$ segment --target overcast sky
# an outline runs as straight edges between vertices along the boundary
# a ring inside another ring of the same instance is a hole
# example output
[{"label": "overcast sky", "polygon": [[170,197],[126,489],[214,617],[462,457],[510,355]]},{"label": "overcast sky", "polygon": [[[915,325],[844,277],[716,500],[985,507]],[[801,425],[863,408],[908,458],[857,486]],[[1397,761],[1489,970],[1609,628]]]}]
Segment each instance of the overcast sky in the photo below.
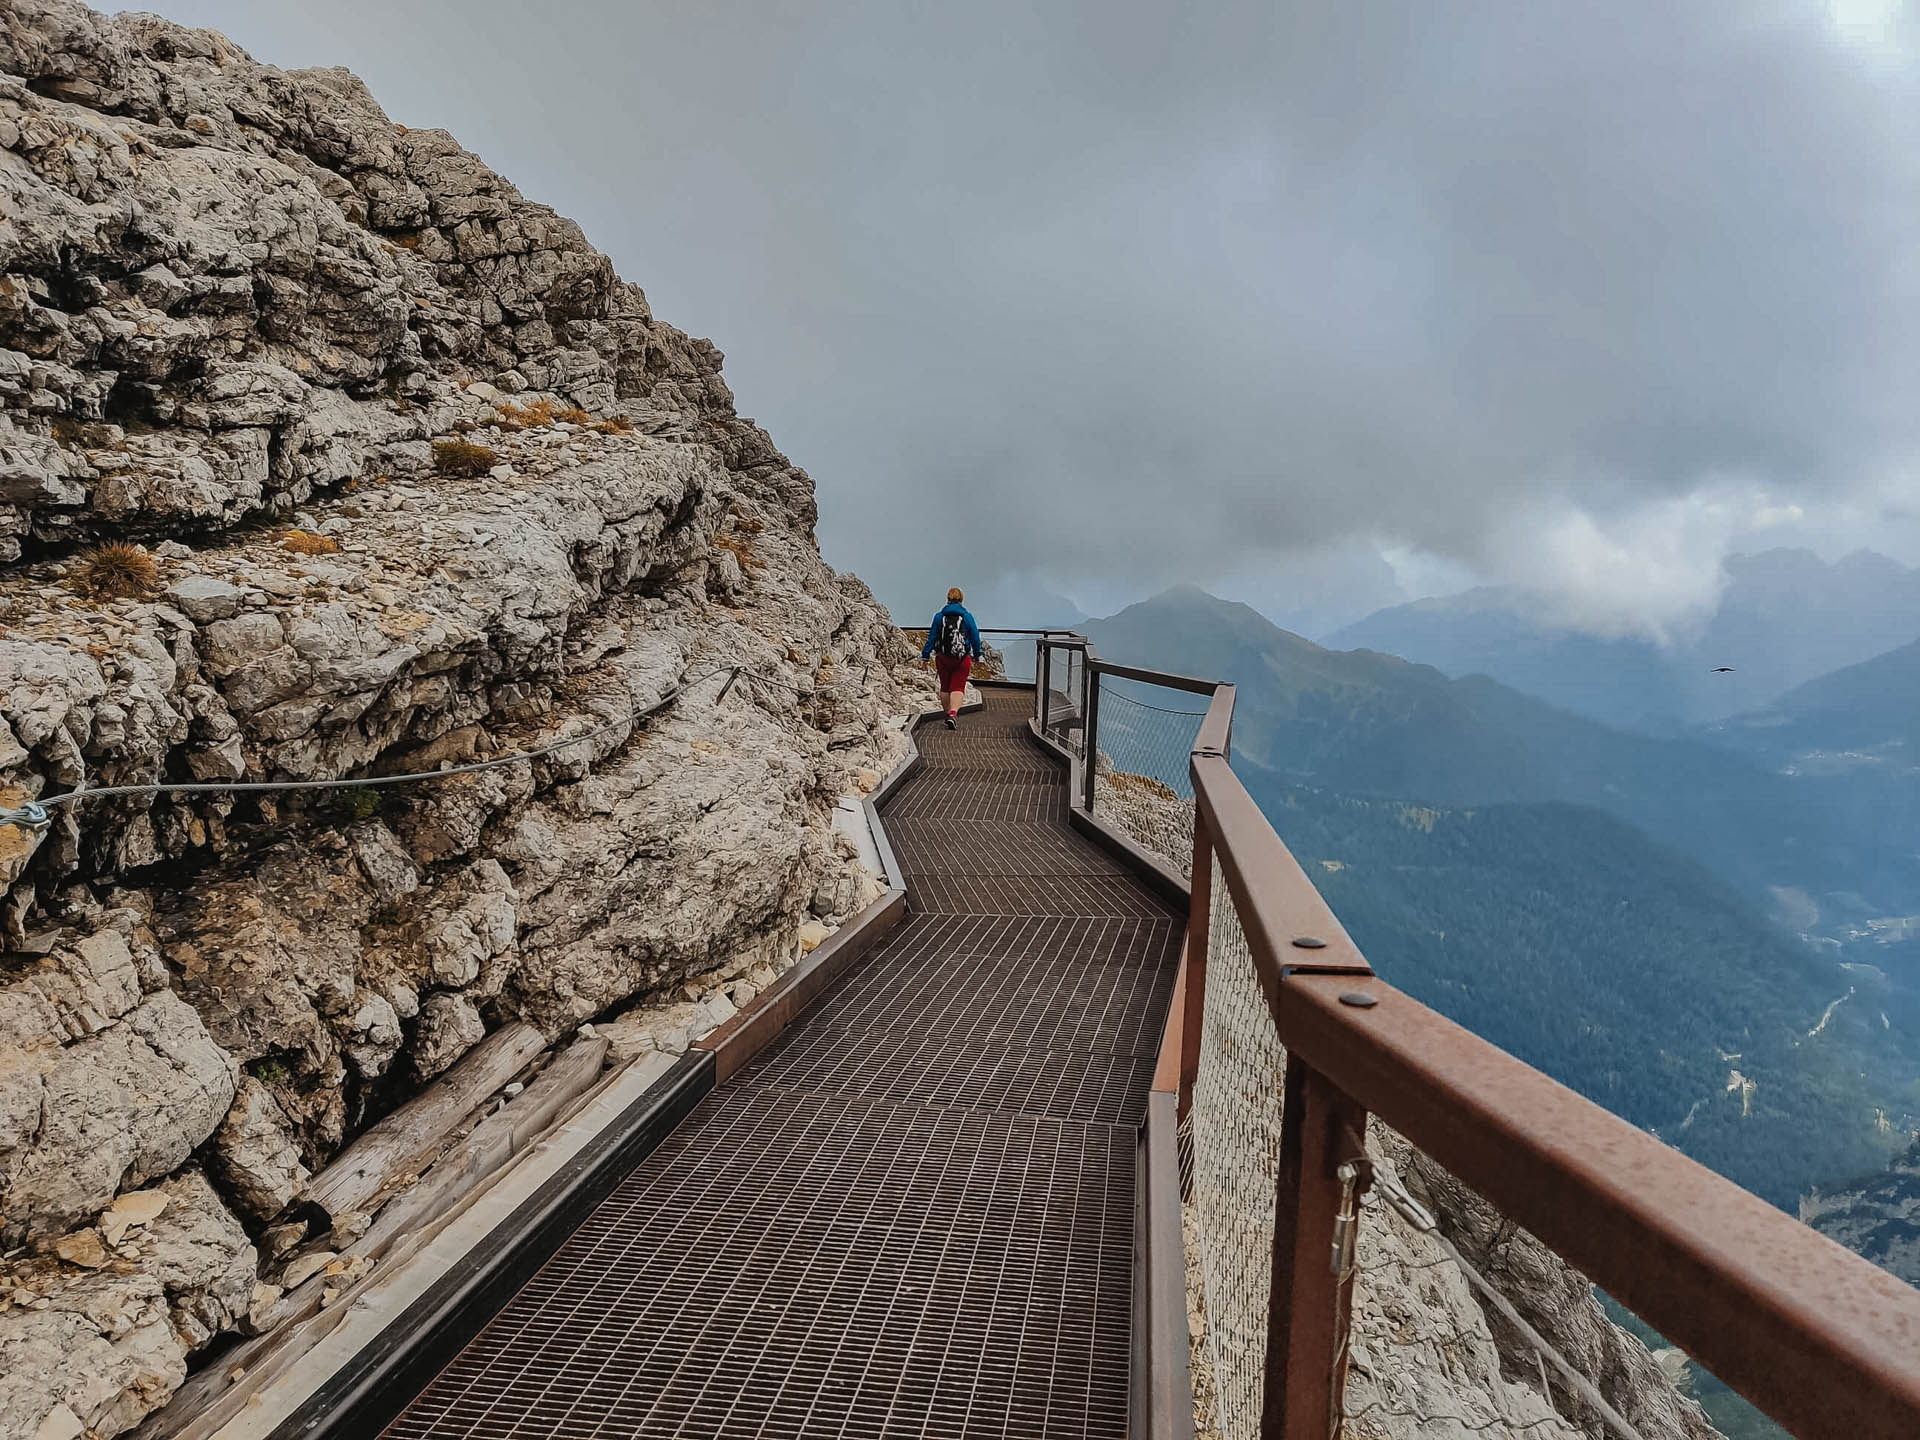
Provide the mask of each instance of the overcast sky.
[{"label": "overcast sky", "polygon": [[537,7],[478,0],[157,0],[171,19],[219,28],[269,63],[349,65],[399,122],[447,128],[532,197],[575,217],[666,319],[721,346],[738,401],[817,482],[824,549],[911,615],[955,581],[986,591],[997,572],[1028,573],[1097,612],[1181,579],[1329,623],[1396,598],[1485,580],[1533,583],[1595,628],[1678,626],[1712,599],[1721,554],[1786,542],[1836,555],[1863,543],[1920,563],[1920,140],[1920,24],[1893,1],[1214,0],[825,0],[560,0]]}]

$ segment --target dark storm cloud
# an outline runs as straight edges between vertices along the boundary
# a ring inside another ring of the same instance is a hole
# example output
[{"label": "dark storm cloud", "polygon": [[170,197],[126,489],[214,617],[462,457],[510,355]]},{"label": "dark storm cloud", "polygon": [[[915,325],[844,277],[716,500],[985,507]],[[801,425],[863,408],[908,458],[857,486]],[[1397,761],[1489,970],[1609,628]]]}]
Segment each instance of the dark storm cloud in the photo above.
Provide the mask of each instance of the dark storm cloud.
[{"label": "dark storm cloud", "polygon": [[1847,39],[1823,5],[1494,3],[1102,4],[657,4],[335,3],[322,15],[291,0],[174,5],[176,19],[216,25],[275,64],[344,63],[361,73],[397,120],[445,126],[535,196],[575,216],[670,320],[720,343],[739,400],[818,480],[828,554],[902,600],[928,589],[923,568],[1040,571],[1063,583],[1127,571],[1141,584],[1256,570],[1265,557],[1369,537],[1506,575],[1595,573],[1655,611],[1683,607],[1724,544],[1768,501],[1866,516],[1903,493],[1914,433],[1914,99],[1898,33]]}]

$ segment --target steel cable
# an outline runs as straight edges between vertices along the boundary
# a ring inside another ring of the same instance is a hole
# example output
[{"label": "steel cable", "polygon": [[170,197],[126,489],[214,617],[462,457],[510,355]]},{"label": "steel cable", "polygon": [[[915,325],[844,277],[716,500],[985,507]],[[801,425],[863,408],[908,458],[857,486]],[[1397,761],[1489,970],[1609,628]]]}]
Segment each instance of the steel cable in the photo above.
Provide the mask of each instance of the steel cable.
[{"label": "steel cable", "polygon": [[1380,1176],[1374,1186],[1392,1212],[1412,1228],[1434,1239],[1470,1284],[1501,1317],[1519,1333],[1540,1359],[1554,1367],[1577,1395],[1597,1413],[1606,1427],[1622,1440],[1644,1440],[1637,1429],[1608,1402],[1595,1385],[1519,1314],[1513,1304],[1469,1261],[1440,1229],[1437,1220],[1398,1183]]},{"label": "steel cable", "polygon": [[802,693],[802,687],[759,674],[738,665],[717,666],[669,689],[657,699],[574,735],[531,750],[447,768],[394,775],[255,782],[159,782],[81,789],[39,799],[16,808],[0,808],[0,823],[41,830],[52,823],[52,809],[86,800],[141,794],[232,794],[277,791],[365,788],[440,779],[485,771],[536,760],[587,741],[625,725],[638,725],[667,708],[695,686],[724,673],[732,676],[716,698],[717,704],[737,678],[744,678],[753,683],[791,693]]}]

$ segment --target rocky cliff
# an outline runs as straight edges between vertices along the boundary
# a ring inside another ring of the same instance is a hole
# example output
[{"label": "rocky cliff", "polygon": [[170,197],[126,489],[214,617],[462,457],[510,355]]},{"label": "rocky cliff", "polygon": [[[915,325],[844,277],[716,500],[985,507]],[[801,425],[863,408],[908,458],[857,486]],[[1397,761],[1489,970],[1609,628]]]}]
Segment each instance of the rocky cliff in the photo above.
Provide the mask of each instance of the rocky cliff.
[{"label": "rocky cliff", "polygon": [[1906,1151],[1893,1159],[1883,1171],[1846,1183],[1821,1188],[1801,1199],[1800,1219],[1912,1285],[1920,1285],[1920,1137]]},{"label": "rocky cliff", "polygon": [[[821,562],[811,480],[734,408],[715,347],[664,324],[571,222],[532,202],[444,133],[395,126],[350,73],[262,67],[217,34],[51,0],[0,4],[0,806],[83,788],[156,782],[309,779],[420,771],[585,737],[542,760],[391,789],[228,796],[141,794],[63,806],[45,832],[0,826],[0,1433],[32,1435],[43,1422],[119,1434],[168,1397],[198,1350],[245,1314],[258,1267],[254,1240],[346,1138],[511,1017],[557,1036],[634,998],[731,993],[792,954],[803,922],[845,918],[870,893],[830,810],[898,754],[897,714],[917,706],[893,675],[908,654],[866,587]],[[675,704],[642,722],[631,717],[684,684]]]}]

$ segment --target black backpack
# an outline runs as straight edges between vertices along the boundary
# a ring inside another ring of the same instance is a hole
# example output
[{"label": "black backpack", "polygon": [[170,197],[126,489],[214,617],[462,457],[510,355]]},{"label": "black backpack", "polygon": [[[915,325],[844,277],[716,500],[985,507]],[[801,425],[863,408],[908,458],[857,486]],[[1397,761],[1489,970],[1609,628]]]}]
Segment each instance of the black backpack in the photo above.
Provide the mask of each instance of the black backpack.
[{"label": "black backpack", "polygon": [[962,615],[957,612],[944,612],[940,618],[940,627],[935,649],[939,655],[954,658],[964,657],[970,653]]}]

